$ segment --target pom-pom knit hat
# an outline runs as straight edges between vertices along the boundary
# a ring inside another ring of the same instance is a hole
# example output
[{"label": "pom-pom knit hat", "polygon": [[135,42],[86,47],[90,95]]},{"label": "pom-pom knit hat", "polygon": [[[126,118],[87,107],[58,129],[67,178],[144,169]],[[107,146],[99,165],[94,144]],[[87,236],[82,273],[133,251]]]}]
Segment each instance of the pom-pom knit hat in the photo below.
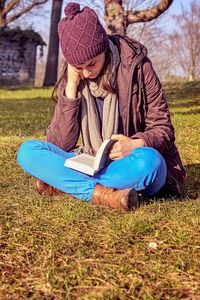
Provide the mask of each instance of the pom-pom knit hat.
[{"label": "pom-pom knit hat", "polygon": [[96,14],[93,10],[86,6],[83,10],[80,10],[80,4],[71,2],[65,8],[65,16],[61,20],[58,25],[58,33],[62,52],[66,62],[72,65],[77,65],[82,64],[86,61],[91,59],[105,51],[109,48],[109,42],[108,37]]}]

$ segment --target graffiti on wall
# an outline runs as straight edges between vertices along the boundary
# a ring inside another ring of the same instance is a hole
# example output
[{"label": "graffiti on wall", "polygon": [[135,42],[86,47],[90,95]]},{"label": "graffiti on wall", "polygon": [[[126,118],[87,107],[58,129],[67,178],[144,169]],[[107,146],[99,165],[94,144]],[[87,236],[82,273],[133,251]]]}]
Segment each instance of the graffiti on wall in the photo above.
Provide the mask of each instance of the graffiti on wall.
[{"label": "graffiti on wall", "polygon": [[9,47],[11,46],[9,45],[3,44],[1,45],[0,46],[0,73],[4,76],[8,75],[12,75],[16,76],[19,72],[24,61],[24,59],[22,54],[20,48]]}]

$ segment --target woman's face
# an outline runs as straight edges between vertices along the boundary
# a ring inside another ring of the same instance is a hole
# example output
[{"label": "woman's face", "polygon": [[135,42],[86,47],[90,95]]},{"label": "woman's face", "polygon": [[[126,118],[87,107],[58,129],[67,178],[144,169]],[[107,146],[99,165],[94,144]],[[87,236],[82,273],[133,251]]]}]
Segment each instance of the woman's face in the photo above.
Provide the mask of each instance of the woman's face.
[{"label": "woman's face", "polygon": [[82,75],[82,79],[83,78],[95,79],[100,73],[103,67],[105,60],[105,52],[104,52],[99,55],[95,57],[94,58],[87,61],[83,64],[77,65],[76,66],[72,66],[78,73]]}]

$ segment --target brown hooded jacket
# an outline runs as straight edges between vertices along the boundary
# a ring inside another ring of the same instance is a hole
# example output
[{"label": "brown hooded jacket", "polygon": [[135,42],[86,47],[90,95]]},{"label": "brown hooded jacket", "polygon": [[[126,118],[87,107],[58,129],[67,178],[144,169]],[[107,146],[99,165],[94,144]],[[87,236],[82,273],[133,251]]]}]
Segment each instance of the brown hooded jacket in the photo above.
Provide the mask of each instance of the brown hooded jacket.
[{"label": "brown hooded jacket", "polygon": [[[154,70],[150,61],[147,56],[147,49],[135,40],[116,35],[109,37],[118,48],[120,56],[120,62],[117,73],[117,81],[119,105],[119,109],[122,120],[124,133],[127,136],[133,138],[139,138],[143,140],[146,146],[155,148],[160,152],[166,161],[167,169],[167,179],[164,190],[173,194],[182,194],[182,187],[185,177],[185,172],[179,154],[175,145],[174,129],[171,123],[168,107],[160,82]],[[48,141],[58,146],[66,151],[70,151],[75,147],[79,137],[80,131],[80,116],[79,111],[81,98],[73,99],[67,99],[65,95],[66,79],[64,75],[58,87],[58,101],[55,109],[54,116],[50,125],[47,130],[47,137]]]}]

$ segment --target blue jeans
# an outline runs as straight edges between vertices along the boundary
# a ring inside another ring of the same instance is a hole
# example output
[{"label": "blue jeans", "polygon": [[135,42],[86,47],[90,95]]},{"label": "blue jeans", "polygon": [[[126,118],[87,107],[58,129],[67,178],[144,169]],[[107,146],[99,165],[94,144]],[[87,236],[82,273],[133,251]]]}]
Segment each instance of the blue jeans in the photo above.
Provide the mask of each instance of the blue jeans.
[{"label": "blue jeans", "polygon": [[62,191],[82,200],[87,201],[91,201],[93,191],[96,184],[100,184],[106,187],[120,189],[133,188],[137,191],[143,191],[146,196],[151,196],[160,190],[165,183],[166,179],[166,164],[159,152],[152,148],[147,147],[137,148],[129,155],[121,159],[113,161],[104,169],[99,173],[94,176],[89,176],[80,172],[70,169],[64,166],[65,160],[75,155],[73,152],[67,152],[52,144],[44,141],[36,140],[30,140],[21,144],[17,156],[17,160],[19,164],[26,172],[52,186]]}]

